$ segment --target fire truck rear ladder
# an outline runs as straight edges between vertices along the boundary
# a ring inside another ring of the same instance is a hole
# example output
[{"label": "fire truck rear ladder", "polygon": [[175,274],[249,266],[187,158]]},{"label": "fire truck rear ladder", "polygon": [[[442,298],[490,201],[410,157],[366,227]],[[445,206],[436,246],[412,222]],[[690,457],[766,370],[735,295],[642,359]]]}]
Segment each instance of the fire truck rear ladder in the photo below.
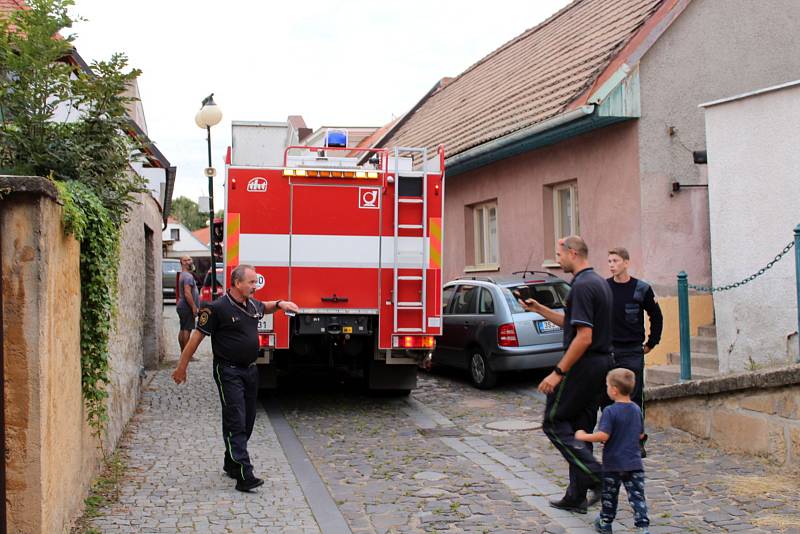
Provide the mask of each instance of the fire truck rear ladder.
[{"label": "fire truck rear ladder", "polygon": [[[393,286],[393,328],[395,333],[421,333],[425,331],[426,312],[428,248],[425,241],[427,233],[427,212],[428,208],[427,197],[427,148],[416,148],[394,147],[394,171],[395,181],[394,210],[394,231],[393,235],[394,247]],[[421,231],[422,253],[399,251],[399,245],[400,237],[399,233],[400,229]],[[400,183],[403,178],[419,178],[422,177],[422,198],[401,198],[399,194],[400,190]],[[401,207],[414,204],[422,204],[422,220],[420,224],[399,224]],[[400,152],[408,152],[422,155],[422,171],[400,171],[399,156]],[[417,283],[421,284],[420,301],[408,302],[399,301],[399,287],[401,283]],[[398,328],[398,314],[399,310],[414,310],[420,312],[419,327],[410,327]],[[398,261],[401,257],[422,259],[419,267],[405,267],[402,269],[419,271],[419,275],[399,275]]]}]

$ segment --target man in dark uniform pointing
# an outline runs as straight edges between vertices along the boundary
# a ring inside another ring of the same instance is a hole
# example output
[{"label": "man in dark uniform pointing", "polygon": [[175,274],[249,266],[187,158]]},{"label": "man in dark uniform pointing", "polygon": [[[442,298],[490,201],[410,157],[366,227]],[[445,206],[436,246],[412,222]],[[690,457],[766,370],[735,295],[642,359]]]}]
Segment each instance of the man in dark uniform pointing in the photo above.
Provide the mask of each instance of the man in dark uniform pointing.
[{"label": "man in dark uniform pointing", "polygon": [[[558,262],[565,273],[573,273],[574,277],[563,314],[553,310],[532,299],[521,302],[526,310],[538,313],[548,320],[563,327],[565,353],[553,370],[539,385],[538,390],[547,395],[542,430],[569,464],[569,485],[562,499],[549,502],[552,507],[579,513],[586,513],[587,508],[599,499],[601,485],[602,467],[594,457],[591,444],[578,441],[573,437],[577,430],[594,431],[598,407],[605,384],[606,373],[611,369],[612,297],[607,282],[593,270],[588,261],[588,248],[584,240],[578,236],[570,236],[560,240],[557,249]],[[588,489],[593,491],[587,500]]]},{"label": "man in dark uniform pointing", "polygon": [[279,300],[265,303],[251,298],[256,291],[257,275],[254,267],[249,265],[238,265],[231,273],[230,288],[225,295],[199,311],[197,328],[183,350],[177,367],[173,373],[173,379],[179,385],[187,380],[187,369],[192,356],[206,335],[211,336],[213,356],[213,373],[222,406],[222,426],[225,448],[224,471],[232,478],[236,479],[236,490],[249,491],[263,484],[263,480],[255,477],[247,448],[247,444],[255,424],[259,376],[255,363],[259,353],[258,321],[265,315],[281,310],[296,313],[300,310],[293,302]]}]

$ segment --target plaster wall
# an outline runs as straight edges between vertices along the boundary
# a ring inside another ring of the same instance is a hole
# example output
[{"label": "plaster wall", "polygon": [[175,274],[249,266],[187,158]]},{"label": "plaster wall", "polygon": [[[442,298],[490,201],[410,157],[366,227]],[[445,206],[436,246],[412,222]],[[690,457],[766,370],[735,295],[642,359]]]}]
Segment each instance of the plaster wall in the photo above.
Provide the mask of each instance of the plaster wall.
[{"label": "plaster wall", "polygon": [[[82,508],[89,486],[99,467],[99,443],[87,425],[81,386],[80,319],[80,245],[63,231],[61,207],[55,202],[56,191],[49,181],[34,177],[0,177],[0,188],[7,189],[0,212],[0,224],[3,289],[3,336],[6,420],[7,505],[9,532],[28,534],[69,532],[70,525]],[[138,401],[141,373],[146,355],[155,367],[163,350],[162,330],[151,318],[161,313],[160,208],[150,194],[143,194],[123,228],[119,285],[119,311],[110,346],[109,424],[103,443],[109,450],[116,444]]]},{"label": "plaster wall", "polygon": [[79,245],[73,238],[65,236],[61,220],[61,208],[50,198],[32,194],[12,194],[4,200],[1,217],[4,324],[4,355],[6,419],[7,505],[9,533],[59,533],[67,530],[87,491],[99,454],[86,424],[81,389],[80,344],[80,298]]},{"label": "plaster wall", "polygon": [[670,198],[671,182],[705,183],[705,168],[694,164],[691,151],[705,149],[703,112],[698,107],[700,103],[800,78],[800,54],[796,54],[797,30],[800,25],[800,2],[793,0],[692,0],[685,10],[644,56],[639,65],[642,115],[639,121],[639,142],[641,189],[643,276],[654,284],[660,295],[674,295],[676,291],[675,275],[683,269],[689,274],[690,283],[705,284],[710,282],[708,193],[703,189],[685,189]]},{"label": "plaster wall", "polygon": [[[617,246],[626,246],[632,254],[632,272],[640,271],[641,246],[637,141],[637,123],[632,121],[613,126],[547,147],[529,152],[446,179],[445,208],[445,281],[465,274],[465,268],[474,261],[473,231],[471,205],[496,199],[498,208],[498,240],[499,266],[496,271],[507,274],[528,268],[542,270],[547,260],[553,260],[555,250],[552,194],[548,188],[556,184],[575,180],[577,184],[581,234],[589,245],[591,262],[602,276],[607,276],[607,249]],[[558,268],[549,271],[564,276]]]},{"label": "plaster wall", "polygon": [[[800,122],[800,85],[731,101],[706,108],[706,118],[709,160],[709,183],[713,284],[726,284],[740,280],[769,262],[793,237],[793,230],[800,221],[800,181],[796,178],[800,160],[798,149],[797,126]],[[763,275],[747,285],[714,295],[721,372],[736,371],[758,366],[792,362],[797,353],[797,308],[794,251]]]}]

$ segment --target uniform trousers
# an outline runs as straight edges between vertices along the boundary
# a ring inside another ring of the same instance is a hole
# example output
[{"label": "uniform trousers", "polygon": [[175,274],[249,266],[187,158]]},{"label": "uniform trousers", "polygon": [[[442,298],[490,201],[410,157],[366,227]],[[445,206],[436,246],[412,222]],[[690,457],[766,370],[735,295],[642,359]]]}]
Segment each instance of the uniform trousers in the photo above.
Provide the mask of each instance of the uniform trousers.
[{"label": "uniform trousers", "polygon": [[613,354],[615,367],[631,370],[635,374],[636,382],[633,392],[631,394],[631,400],[638,405],[641,410],[643,418],[645,413],[643,393],[644,379],[644,354],[642,345],[615,347]]},{"label": "uniform trousers", "polygon": [[600,464],[594,457],[592,444],[576,440],[574,436],[576,430],[582,429],[589,433],[593,432],[597,421],[597,413],[601,396],[605,389],[605,377],[611,366],[611,355],[600,355],[588,353],[582,356],[566,374],[553,392],[547,396],[543,426],[544,433],[569,464],[569,483],[564,499],[572,503],[581,504],[586,497],[588,489],[601,489],[602,469]]},{"label": "uniform trousers", "polygon": [[254,478],[252,465],[247,449],[247,444],[253,430],[256,416],[259,381],[259,374],[256,366],[238,367],[215,359],[213,367],[214,379],[217,385],[222,409],[222,429],[225,446],[224,470],[240,481],[250,480]]}]

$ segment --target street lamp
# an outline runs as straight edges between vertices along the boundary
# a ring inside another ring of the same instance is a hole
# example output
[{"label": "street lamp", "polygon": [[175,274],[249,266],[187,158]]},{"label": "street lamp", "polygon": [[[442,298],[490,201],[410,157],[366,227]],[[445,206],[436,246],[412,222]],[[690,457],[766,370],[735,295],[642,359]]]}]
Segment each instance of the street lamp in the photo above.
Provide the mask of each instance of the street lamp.
[{"label": "street lamp", "polygon": [[212,167],[211,144],[211,139],[210,128],[218,124],[222,118],[222,112],[213,99],[213,93],[202,100],[202,106],[195,116],[195,121],[198,127],[205,129],[207,133],[208,159],[208,166],[205,170],[205,173],[208,178],[209,196],[209,237],[211,280],[211,299],[213,300],[216,293],[216,261],[214,255],[214,207],[213,178],[217,171]]}]

